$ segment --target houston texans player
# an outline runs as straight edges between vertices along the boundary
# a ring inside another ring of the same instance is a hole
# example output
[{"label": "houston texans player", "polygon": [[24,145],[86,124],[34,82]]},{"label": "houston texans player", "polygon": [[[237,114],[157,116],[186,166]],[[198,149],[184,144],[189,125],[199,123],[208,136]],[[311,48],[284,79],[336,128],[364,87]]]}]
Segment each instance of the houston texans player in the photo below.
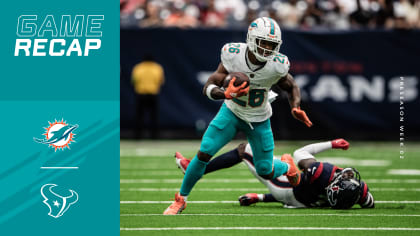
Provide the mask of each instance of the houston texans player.
[{"label": "houston texans player", "polygon": [[[263,17],[255,20],[249,25],[246,43],[230,43],[223,46],[221,52],[221,62],[216,70],[209,78],[203,89],[203,94],[212,100],[225,99],[216,117],[212,120],[203,136],[200,148],[196,156],[192,159],[188,169],[185,174],[179,193],[175,193],[175,201],[164,211],[164,215],[173,215],[181,213],[186,206],[187,197],[196,183],[203,175],[210,159],[225,145],[234,138],[238,131],[243,131],[246,135],[253,153],[253,162],[255,166],[256,173],[264,179],[274,179],[285,174],[292,185],[297,185],[301,179],[296,166],[291,158],[281,161],[273,158],[274,141],[269,118],[272,114],[272,109],[268,99],[268,94],[271,87],[275,85],[287,92],[292,114],[298,120],[310,127],[312,124],[304,111],[300,109],[300,91],[292,76],[288,73],[290,65],[287,57],[279,52],[280,46],[282,44],[280,27],[272,18]],[[231,79],[229,85],[225,90],[221,89],[227,76],[234,72],[242,72],[250,79],[250,84],[246,88],[246,83],[234,86],[235,78]]]},{"label": "houston texans player", "polygon": [[[350,144],[344,139],[337,139],[332,141],[311,144],[303,147],[295,151],[293,155],[297,163],[299,168],[303,170],[300,183],[296,186],[292,186],[284,176],[271,180],[263,179],[256,173],[252,156],[252,151],[249,144],[242,144],[232,151],[223,154],[213,159],[207,166],[205,174],[221,169],[230,167],[237,164],[242,161],[246,164],[255,177],[261,181],[269,189],[270,193],[266,194],[248,193],[239,197],[239,202],[241,206],[247,206],[260,202],[279,202],[283,203],[285,207],[294,208],[317,207],[329,207],[337,209],[346,209],[350,208],[355,204],[359,204],[363,208],[374,208],[374,199],[365,182],[361,181],[359,172],[354,168],[341,168],[329,163],[316,161],[314,154],[333,148],[347,150]],[[184,158],[178,151],[175,156],[178,167],[184,172],[188,168],[189,160]],[[289,154],[284,154],[281,159],[291,158]]]}]

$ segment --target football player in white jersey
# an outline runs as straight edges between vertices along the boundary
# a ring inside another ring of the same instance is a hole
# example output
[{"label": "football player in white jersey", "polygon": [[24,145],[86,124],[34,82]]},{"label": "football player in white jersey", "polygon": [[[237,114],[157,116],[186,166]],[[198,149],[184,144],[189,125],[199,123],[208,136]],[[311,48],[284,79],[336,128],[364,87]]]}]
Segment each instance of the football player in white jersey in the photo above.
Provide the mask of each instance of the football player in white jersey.
[{"label": "football player in white jersey", "polygon": [[[209,161],[223,146],[233,139],[238,131],[243,131],[246,135],[252,149],[255,168],[258,175],[265,179],[274,179],[285,174],[292,185],[298,185],[300,181],[299,171],[291,158],[280,160],[273,158],[274,141],[269,118],[272,114],[272,109],[268,99],[268,92],[274,84],[287,92],[292,115],[309,127],[313,125],[304,111],[300,109],[300,91],[289,72],[290,64],[287,57],[279,52],[280,46],[282,44],[280,27],[272,18],[263,17],[255,20],[249,25],[246,43],[231,43],[224,45],[221,51],[221,62],[216,70],[209,78],[203,89],[204,95],[213,100],[220,99],[225,100],[218,113],[209,125],[202,139],[200,149],[189,165],[184,177],[180,192],[175,194],[175,201],[164,211],[164,215],[172,215],[181,213],[186,206],[187,197],[195,184],[203,175]],[[235,88],[234,84],[235,78],[232,78],[228,86],[225,90],[221,88],[226,77],[233,72],[243,72],[250,78],[250,86],[245,88],[245,83]]]}]

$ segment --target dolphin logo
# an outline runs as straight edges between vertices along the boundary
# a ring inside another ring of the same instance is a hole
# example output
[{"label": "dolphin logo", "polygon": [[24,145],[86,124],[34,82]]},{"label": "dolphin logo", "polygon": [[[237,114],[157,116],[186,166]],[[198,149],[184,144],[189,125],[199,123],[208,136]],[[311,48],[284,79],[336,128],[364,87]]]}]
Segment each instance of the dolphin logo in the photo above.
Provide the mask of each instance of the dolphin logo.
[{"label": "dolphin logo", "polygon": [[69,208],[72,205],[78,201],[78,193],[72,190],[69,190],[71,194],[70,196],[64,197],[60,195],[53,192],[52,189],[53,188],[58,185],[54,184],[46,184],[41,187],[41,195],[42,195],[44,199],[43,203],[47,205],[49,207],[49,211],[48,215],[53,216],[51,217],[57,218],[61,217]]},{"label": "dolphin logo", "polygon": [[46,132],[42,134],[45,135],[45,139],[35,138],[34,136],[33,140],[38,143],[45,144],[51,147],[55,148],[55,152],[58,149],[64,150],[66,147],[70,149],[69,144],[73,142],[74,142],[74,138],[75,134],[72,132],[79,127],[77,124],[71,125],[73,124],[68,124],[62,119],[61,121],[49,122],[49,126],[44,128]]},{"label": "dolphin logo", "polygon": [[52,131],[52,137],[48,139],[39,139],[34,137],[34,141],[39,143],[46,144],[53,144],[63,140],[67,140],[74,129],[78,128],[78,125],[69,125],[71,124],[68,125],[63,127],[56,131]]}]

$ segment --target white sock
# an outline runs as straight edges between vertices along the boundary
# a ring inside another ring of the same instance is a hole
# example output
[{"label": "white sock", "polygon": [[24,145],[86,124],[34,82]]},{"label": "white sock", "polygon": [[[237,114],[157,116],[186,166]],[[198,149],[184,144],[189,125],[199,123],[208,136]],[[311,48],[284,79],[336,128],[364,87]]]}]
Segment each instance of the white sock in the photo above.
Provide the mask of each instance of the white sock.
[{"label": "white sock", "polygon": [[264,194],[257,194],[259,200],[261,203],[264,199]]},{"label": "white sock", "polygon": [[185,202],[187,201],[188,196],[181,196],[183,197]]}]

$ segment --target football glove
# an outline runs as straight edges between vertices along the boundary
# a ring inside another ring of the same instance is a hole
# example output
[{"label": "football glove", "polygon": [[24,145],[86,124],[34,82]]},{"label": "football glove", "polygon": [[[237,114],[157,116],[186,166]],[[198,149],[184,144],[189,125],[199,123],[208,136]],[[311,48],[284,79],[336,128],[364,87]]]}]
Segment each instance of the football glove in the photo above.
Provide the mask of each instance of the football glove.
[{"label": "football glove", "polygon": [[342,139],[336,139],[331,141],[332,145],[332,148],[335,149],[340,149],[347,150],[349,148],[349,144],[346,140]]},{"label": "football glove", "polygon": [[307,127],[311,127],[312,126],[312,122],[309,119],[305,112],[306,111],[301,110],[300,107],[294,108],[293,108],[291,112],[293,117],[298,120],[304,123]]},{"label": "football glove", "polygon": [[243,96],[247,94],[249,90],[249,86],[245,88],[245,87],[247,84],[248,83],[244,82],[239,86],[235,87],[234,84],[236,77],[234,77],[230,80],[229,84],[224,93],[226,99],[232,99],[234,98]]}]

